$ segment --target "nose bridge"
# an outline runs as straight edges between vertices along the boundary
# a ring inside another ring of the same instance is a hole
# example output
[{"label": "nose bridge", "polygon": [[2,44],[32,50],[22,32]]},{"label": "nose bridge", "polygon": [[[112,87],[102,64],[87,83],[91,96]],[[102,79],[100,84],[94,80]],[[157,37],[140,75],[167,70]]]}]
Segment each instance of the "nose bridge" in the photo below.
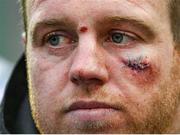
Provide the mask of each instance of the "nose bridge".
[{"label": "nose bridge", "polygon": [[[105,67],[104,58],[102,54],[102,50],[100,46],[99,46],[95,37],[96,36],[90,35],[84,35],[79,38],[79,43],[76,52],[74,56],[72,65],[70,71],[70,76],[71,80],[73,83],[75,82],[79,84],[82,83],[84,84],[88,82],[88,83],[93,81],[94,82],[103,82],[106,80],[107,80],[108,75]],[[90,80],[92,81],[89,81]]]},{"label": "nose bridge", "polygon": [[80,36],[79,40],[79,44],[77,50],[77,52],[74,58],[74,61],[77,67],[82,68],[94,69],[101,65],[101,62],[103,61],[99,61],[99,59],[101,56],[101,54],[100,47],[99,47],[95,36],[91,34],[85,34],[81,36]]}]

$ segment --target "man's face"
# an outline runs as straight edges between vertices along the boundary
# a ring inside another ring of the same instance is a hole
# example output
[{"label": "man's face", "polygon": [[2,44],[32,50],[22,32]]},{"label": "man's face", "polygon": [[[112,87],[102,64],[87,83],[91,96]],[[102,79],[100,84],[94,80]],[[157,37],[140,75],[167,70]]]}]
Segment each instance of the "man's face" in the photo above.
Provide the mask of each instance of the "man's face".
[{"label": "man's face", "polygon": [[156,1],[146,0],[66,0],[32,0],[27,3],[28,26],[27,41],[27,58],[30,98],[32,112],[36,125],[41,133],[156,133],[165,132],[170,125],[178,104],[179,89],[178,85],[179,73],[176,61],[177,57],[173,42],[168,13],[168,5],[167,1],[161,0]]}]

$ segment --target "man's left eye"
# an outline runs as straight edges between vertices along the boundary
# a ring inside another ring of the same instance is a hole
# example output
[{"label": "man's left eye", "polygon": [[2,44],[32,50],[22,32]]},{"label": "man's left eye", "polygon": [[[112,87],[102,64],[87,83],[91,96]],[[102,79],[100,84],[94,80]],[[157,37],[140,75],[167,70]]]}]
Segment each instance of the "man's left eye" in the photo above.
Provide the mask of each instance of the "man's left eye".
[{"label": "man's left eye", "polygon": [[134,40],[133,36],[131,36],[125,33],[118,31],[114,31],[116,32],[111,32],[110,34],[109,41],[115,43],[117,45],[123,45],[128,44]]}]

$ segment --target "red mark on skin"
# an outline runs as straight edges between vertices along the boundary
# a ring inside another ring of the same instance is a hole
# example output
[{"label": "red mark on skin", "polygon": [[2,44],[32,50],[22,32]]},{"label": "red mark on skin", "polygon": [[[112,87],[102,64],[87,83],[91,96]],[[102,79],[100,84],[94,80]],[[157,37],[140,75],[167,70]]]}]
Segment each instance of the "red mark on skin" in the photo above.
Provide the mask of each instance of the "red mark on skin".
[{"label": "red mark on skin", "polygon": [[88,31],[88,28],[86,26],[82,26],[81,28],[80,26],[80,32],[84,32],[83,33]]},{"label": "red mark on skin", "polygon": [[145,87],[145,85],[150,85],[158,78],[159,72],[157,71],[158,69],[153,65],[152,64],[148,59],[147,57],[140,57],[142,56],[135,58],[128,58],[123,60],[122,62],[125,64],[127,68],[125,68],[125,72],[128,76],[129,79],[132,80],[133,83],[138,83],[136,84],[143,86],[141,87]]}]

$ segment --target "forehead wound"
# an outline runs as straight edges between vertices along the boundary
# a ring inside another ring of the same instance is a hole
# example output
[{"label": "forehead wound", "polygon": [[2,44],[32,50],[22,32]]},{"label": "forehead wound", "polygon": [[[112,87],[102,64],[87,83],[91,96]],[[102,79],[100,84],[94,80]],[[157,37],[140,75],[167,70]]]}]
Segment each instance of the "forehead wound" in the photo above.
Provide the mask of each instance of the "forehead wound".
[{"label": "forehead wound", "polygon": [[88,27],[86,26],[82,26],[78,29],[80,30],[78,31],[83,33],[88,31]]}]

